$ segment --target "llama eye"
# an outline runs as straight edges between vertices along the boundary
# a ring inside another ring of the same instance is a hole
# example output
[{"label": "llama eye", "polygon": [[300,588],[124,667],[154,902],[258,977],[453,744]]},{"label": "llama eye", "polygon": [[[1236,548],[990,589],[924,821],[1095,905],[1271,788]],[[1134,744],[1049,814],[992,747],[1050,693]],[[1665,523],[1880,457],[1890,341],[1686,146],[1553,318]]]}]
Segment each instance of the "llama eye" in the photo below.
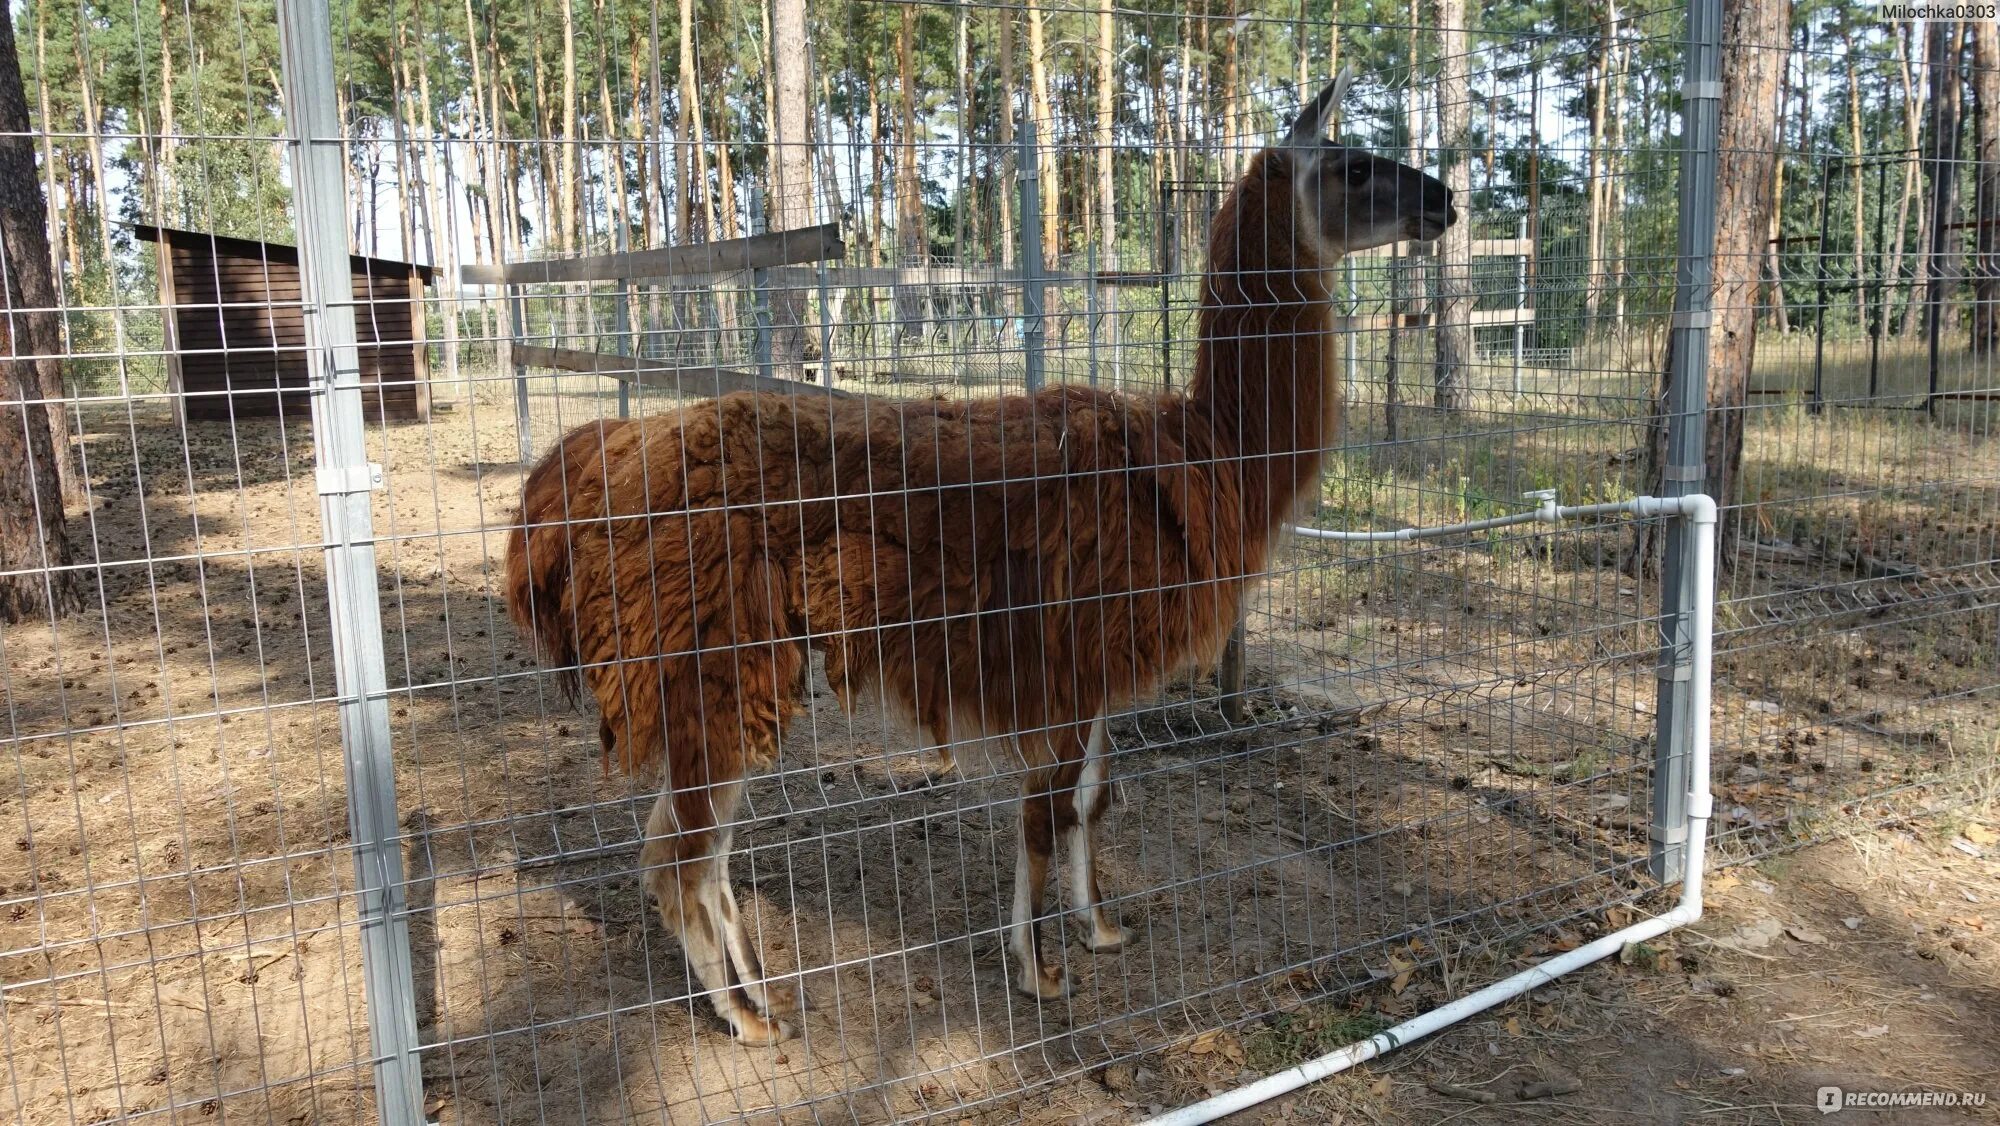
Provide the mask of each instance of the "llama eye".
[{"label": "llama eye", "polygon": [[1356,162],[1349,165],[1345,171],[1345,179],[1347,184],[1351,186],[1359,186],[1367,182],[1371,174],[1371,168],[1367,162]]}]

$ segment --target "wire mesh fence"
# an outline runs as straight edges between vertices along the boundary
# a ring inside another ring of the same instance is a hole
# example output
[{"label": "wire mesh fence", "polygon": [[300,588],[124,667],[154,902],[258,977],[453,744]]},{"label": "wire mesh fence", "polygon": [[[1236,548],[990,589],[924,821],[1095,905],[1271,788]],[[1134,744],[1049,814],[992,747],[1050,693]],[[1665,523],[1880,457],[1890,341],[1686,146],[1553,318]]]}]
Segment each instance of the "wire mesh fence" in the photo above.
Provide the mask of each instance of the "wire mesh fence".
[{"label": "wire mesh fence", "polygon": [[[1671,903],[1686,759],[1673,745],[1677,557],[1655,521],[1616,516],[1368,544],[1324,534],[1421,528],[1663,491],[1655,447],[1684,413],[1662,405],[1687,209],[1678,94],[1691,29],[1678,7],[1526,32],[1308,3],[1295,15],[874,2],[735,10],[687,3],[269,6],[25,9],[16,15],[50,299],[9,282],[13,356],[8,428],[55,422],[36,476],[60,476],[66,560],[44,522],[4,570],[53,604],[0,625],[0,668],[19,863],[0,892],[5,1104],[26,1123],[160,1116],[412,1122],[1066,1117],[1171,1106],[1386,1027]],[[1887,94],[1911,45],[1890,32],[1834,47],[1811,20],[1805,45],[1760,44],[1786,67],[1781,201],[1769,284],[1716,292],[1716,315],[1754,307],[1762,332],[1742,399],[1743,468],[1726,502],[1716,692],[1717,828],[1742,852],[1933,802],[1991,773],[1996,625],[1991,360],[1960,342],[1991,303],[1977,269],[1937,283],[1922,188],[1955,163],[1986,184],[1974,137],[1923,154]],[[1435,243],[1333,226],[1352,252],[1321,276],[1334,331],[1263,332],[1324,369],[1203,369],[1247,334],[1215,330],[1219,299],[1210,236],[1300,254],[1277,214],[1217,216],[1337,59],[1364,71],[1329,135],[1449,182],[1459,223]],[[596,425],[528,522],[568,575],[553,606],[510,592],[517,506],[559,438]],[[1294,507],[1242,512],[1290,463],[1245,435],[1311,462]],[[1113,681],[1132,682],[1077,716],[1040,706]],[[1975,243],[1988,193],[1941,209]],[[1336,426],[1297,397],[1325,381],[1346,403]],[[1229,649],[1241,560],[1260,560]],[[1986,62],[1907,62],[1978,81]],[[1205,552],[1240,562],[1175,572],[1169,560]],[[1201,488],[1229,522],[1190,516]]]}]

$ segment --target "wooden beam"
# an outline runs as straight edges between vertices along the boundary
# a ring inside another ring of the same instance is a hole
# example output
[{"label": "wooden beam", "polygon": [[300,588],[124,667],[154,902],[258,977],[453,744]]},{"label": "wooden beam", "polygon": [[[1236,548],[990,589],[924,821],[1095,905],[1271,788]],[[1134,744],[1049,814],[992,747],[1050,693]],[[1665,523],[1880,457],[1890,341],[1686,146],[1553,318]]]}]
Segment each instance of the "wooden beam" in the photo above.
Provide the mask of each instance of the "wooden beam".
[{"label": "wooden beam", "polygon": [[846,254],[837,223],[692,245],[575,258],[489,265],[467,265],[460,270],[462,285],[549,284],[730,273],[839,258]]},{"label": "wooden beam", "polygon": [[644,358],[523,344],[514,346],[514,362],[526,367],[550,368],[571,372],[600,375],[631,383],[695,397],[712,397],[735,391],[758,391],[800,395],[823,394],[838,398],[854,398],[850,392],[810,382],[769,377],[757,373],[705,366],[675,366]]},{"label": "wooden beam", "polygon": [[[1408,313],[1334,317],[1334,332],[1354,332],[1398,328],[1422,328],[1431,326],[1434,320],[1430,312],[1410,312]],[[1536,310],[1532,308],[1503,308],[1487,310],[1474,310],[1469,313],[1468,323],[1474,326],[1529,324],[1534,323]]]}]

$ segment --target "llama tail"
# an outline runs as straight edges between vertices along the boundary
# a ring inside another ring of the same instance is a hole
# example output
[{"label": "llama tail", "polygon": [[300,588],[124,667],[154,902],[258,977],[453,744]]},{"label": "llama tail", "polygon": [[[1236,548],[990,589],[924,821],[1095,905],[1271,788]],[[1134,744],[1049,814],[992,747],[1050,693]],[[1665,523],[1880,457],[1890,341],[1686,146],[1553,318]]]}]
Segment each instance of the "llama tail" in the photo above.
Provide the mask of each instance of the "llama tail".
[{"label": "llama tail", "polygon": [[573,492],[587,476],[603,474],[604,443],[612,432],[631,423],[621,420],[602,420],[575,428],[533,468],[524,484],[521,505],[512,524],[506,547],[505,597],[508,613],[519,631],[536,646],[545,668],[554,669],[561,692],[572,705],[577,702],[581,686],[575,623],[568,595],[573,560],[572,521],[586,516]]}]

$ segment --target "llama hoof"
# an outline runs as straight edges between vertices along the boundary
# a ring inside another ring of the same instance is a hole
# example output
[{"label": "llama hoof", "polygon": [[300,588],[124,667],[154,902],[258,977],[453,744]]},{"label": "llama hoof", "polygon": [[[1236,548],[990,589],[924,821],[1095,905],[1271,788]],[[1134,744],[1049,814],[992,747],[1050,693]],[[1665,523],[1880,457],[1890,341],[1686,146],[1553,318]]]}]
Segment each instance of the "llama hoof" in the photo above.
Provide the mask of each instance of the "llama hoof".
[{"label": "llama hoof", "polygon": [[760,1007],[764,1015],[771,1018],[799,1013],[805,1007],[803,990],[797,984],[781,984],[773,982],[764,984]]},{"label": "llama hoof", "polygon": [[1121,950],[1132,941],[1134,935],[1130,929],[1122,926],[1095,927],[1085,943],[1087,949],[1095,953],[1111,953]]},{"label": "llama hoof", "polygon": [[732,1032],[736,1041],[747,1046],[759,1046],[774,1045],[789,1039],[795,1035],[795,1030],[789,1022],[765,1019],[746,1014],[733,1027]]},{"label": "llama hoof", "polygon": [[1060,966],[1044,965],[1037,972],[1022,975],[1015,980],[1015,989],[1023,995],[1041,1001],[1056,1001],[1068,996],[1072,990],[1072,982],[1067,973]]}]

